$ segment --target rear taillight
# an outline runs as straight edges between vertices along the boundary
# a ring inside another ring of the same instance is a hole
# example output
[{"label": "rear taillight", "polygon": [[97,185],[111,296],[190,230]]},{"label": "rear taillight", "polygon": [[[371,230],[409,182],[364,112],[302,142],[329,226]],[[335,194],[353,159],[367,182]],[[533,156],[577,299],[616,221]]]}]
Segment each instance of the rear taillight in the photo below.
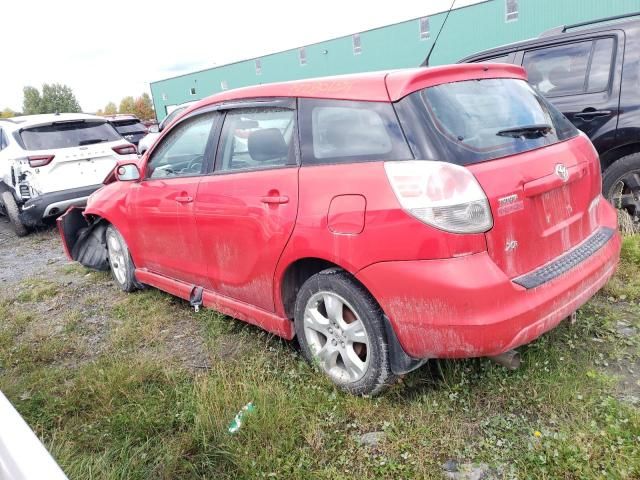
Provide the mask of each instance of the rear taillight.
[{"label": "rear taillight", "polygon": [[404,210],[425,223],[446,231],[456,233],[480,233],[488,230],[494,225],[487,197],[472,173],[464,167],[444,162],[419,161],[398,161],[385,163],[385,171],[396,196]]},{"label": "rear taillight", "polygon": [[36,156],[29,156],[28,159],[30,167],[34,168],[39,167],[41,167],[47,165],[54,159],[54,155],[40,155]]},{"label": "rear taillight", "polygon": [[121,155],[136,154],[137,152],[135,145],[131,144],[128,144],[124,145],[113,147],[113,149],[117,154]]}]

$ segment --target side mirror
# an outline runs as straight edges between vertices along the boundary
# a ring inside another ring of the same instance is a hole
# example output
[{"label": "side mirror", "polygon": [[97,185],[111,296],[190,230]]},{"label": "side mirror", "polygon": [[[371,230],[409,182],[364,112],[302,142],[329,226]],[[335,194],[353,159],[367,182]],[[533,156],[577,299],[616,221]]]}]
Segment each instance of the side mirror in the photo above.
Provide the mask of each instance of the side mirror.
[{"label": "side mirror", "polygon": [[148,133],[159,133],[159,126],[156,124],[152,125],[148,128]]},{"label": "side mirror", "polygon": [[132,163],[120,165],[116,168],[116,178],[120,181],[135,181],[141,178],[140,172],[137,165]]}]

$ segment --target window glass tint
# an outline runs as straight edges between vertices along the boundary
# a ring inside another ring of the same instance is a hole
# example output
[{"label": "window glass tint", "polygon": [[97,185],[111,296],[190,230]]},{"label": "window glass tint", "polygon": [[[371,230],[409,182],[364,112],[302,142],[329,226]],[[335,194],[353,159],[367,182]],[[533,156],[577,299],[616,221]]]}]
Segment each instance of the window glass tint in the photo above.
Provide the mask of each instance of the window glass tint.
[{"label": "window glass tint", "polygon": [[587,92],[597,92],[605,90],[609,83],[612,55],[614,43],[614,38],[604,38],[596,41],[594,48],[588,79]]},{"label": "window glass tint", "polygon": [[525,52],[523,66],[527,70],[530,84],[548,97],[583,93],[587,69],[593,41],[587,41]]},{"label": "window glass tint", "polygon": [[411,95],[398,105],[398,111],[411,142],[420,153],[421,158],[430,158],[462,164],[469,164],[514,154],[546,146],[577,135],[577,131],[569,121],[524,81],[511,79],[488,79],[457,82],[431,87]]},{"label": "window glass tint", "polygon": [[205,150],[216,113],[208,113],[185,121],[179,124],[169,132],[162,142],[153,152],[148,165],[147,174],[148,178],[162,178],[199,175],[202,171]]},{"label": "window glass tint", "polygon": [[313,148],[314,156],[318,159],[367,155],[382,155],[390,153],[392,149],[392,142],[381,117],[375,111],[364,108],[332,107],[315,108],[312,114]]},{"label": "window glass tint", "polygon": [[116,122],[114,125],[116,129],[120,134],[124,134],[142,132],[146,132],[146,128],[141,122],[137,121],[128,121],[126,122]]},{"label": "window glass tint", "polygon": [[120,136],[111,125],[105,122],[85,121],[74,121],[72,122],[63,122],[29,128],[21,131],[20,135],[27,150],[53,149],[75,147],[119,140]]},{"label": "window glass tint", "polygon": [[7,142],[6,142],[3,130],[0,127],[0,150],[4,149],[7,145]]},{"label": "window glass tint", "polygon": [[301,131],[302,139],[302,161],[307,164],[330,163],[346,163],[350,162],[407,159],[412,157],[396,118],[392,105],[387,103],[302,99],[301,103],[302,121]]},{"label": "window glass tint", "polygon": [[221,137],[216,170],[221,171],[272,168],[296,163],[290,146],[294,136],[295,114],[293,110],[273,108],[273,109],[262,108],[260,109],[247,109],[231,111],[226,115]]}]

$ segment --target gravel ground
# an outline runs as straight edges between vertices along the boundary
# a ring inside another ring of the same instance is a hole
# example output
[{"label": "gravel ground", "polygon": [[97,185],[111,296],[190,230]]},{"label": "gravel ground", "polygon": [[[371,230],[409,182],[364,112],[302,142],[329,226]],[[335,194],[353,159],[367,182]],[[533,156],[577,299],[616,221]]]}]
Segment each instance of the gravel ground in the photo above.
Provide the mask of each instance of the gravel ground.
[{"label": "gravel ground", "polygon": [[24,238],[17,238],[6,218],[0,215],[0,285],[11,283],[19,282],[29,277],[40,276],[45,278],[49,275],[57,273],[59,266],[68,262],[65,256],[59,239],[57,230],[53,227],[36,232]]},{"label": "gravel ground", "polygon": [[[136,299],[119,290],[108,273],[96,273],[70,261],[64,253],[58,231],[54,226],[40,230],[22,238],[17,238],[5,217],[0,216],[0,301],[14,302],[18,299],[21,309],[33,313],[38,319],[25,334],[39,340],[56,337],[67,328],[71,318],[81,326],[82,335],[78,342],[77,355],[66,358],[71,363],[87,361],[101,354],[110,347],[109,336],[122,325],[123,320],[116,314],[115,309],[126,302],[135,303]],[[190,369],[207,367],[210,363],[210,354],[203,338],[202,324],[195,320],[187,304],[176,299],[177,304],[171,324],[155,333],[160,347],[151,352],[141,353],[165,357],[170,361],[182,364]],[[25,300],[21,298],[44,283],[55,289],[55,294],[34,300]]]}]

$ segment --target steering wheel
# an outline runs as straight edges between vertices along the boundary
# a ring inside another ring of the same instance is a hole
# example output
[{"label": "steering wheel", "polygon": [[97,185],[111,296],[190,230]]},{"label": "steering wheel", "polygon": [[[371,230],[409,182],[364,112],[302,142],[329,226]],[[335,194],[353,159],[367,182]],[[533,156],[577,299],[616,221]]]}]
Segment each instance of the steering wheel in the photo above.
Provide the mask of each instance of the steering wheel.
[{"label": "steering wheel", "polygon": [[204,155],[201,154],[194,157],[189,163],[187,167],[182,170],[183,171],[194,172],[199,172],[202,168],[202,166]]}]

